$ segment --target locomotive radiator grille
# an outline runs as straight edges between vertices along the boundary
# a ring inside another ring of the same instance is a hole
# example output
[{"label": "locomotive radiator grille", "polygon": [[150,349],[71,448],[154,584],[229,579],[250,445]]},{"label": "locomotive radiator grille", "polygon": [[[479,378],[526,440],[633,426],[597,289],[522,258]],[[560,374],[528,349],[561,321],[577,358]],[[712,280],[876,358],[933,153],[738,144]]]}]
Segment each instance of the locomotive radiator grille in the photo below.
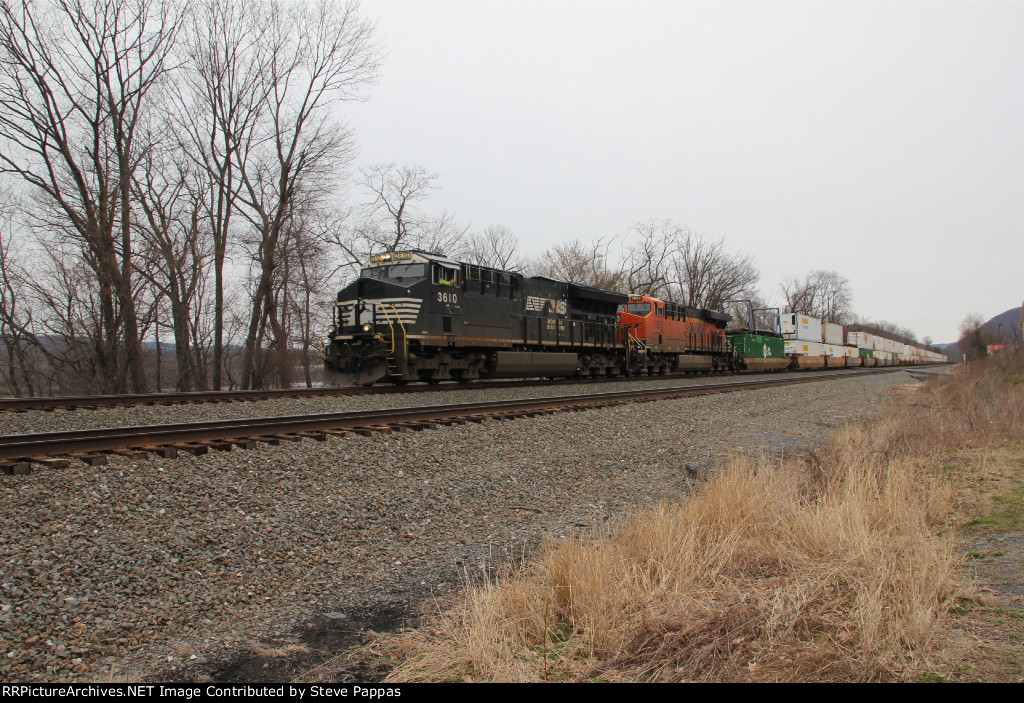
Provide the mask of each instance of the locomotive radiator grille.
[{"label": "locomotive radiator grille", "polygon": [[[379,308],[384,308],[393,319],[396,314],[403,325],[410,325],[416,321],[423,301],[418,298],[382,298],[380,299],[367,299],[362,302],[367,311],[364,315],[369,315],[374,306],[378,307],[377,316],[383,323],[382,312]],[[358,301],[351,300],[337,303],[338,311],[339,326],[352,326],[356,324],[355,315],[355,306]]]}]

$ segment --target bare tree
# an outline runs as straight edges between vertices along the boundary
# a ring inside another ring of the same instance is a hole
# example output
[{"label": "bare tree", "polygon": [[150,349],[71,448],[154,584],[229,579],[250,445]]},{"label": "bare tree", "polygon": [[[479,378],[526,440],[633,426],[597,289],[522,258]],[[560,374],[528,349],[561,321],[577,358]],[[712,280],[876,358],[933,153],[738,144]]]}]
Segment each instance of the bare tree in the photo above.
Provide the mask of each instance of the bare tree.
[{"label": "bare tree", "polygon": [[851,314],[852,293],[849,280],[834,271],[816,270],[811,272],[802,279],[790,276],[783,280],[781,287],[788,311],[801,312],[828,322],[843,323],[848,321]]},{"label": "bare tree", "polygon": [[414,244],[421,236],[425,218],[417,208],[417,204],[426,199],[436,186],[438,175],[421,166],[388,164],[374,164],[360,170],[361,178],[358,184],[373,195],[373,199],[366,207],[367,220],[361,229],[362,240],[372,249],[380,251],[393,251],[400,247]]},{"label": "bare tree", "polygon": [[110,384],[101,374],[104,369],[102,355],[96,348],[105,342],[98,332],[103,326],[104,309],[102,292],[92,265],[85,261],[76,243],[60,239],[41,251],[33,275],[27,282],[38,315],[32,335],[32,344],[38,355],[46,361],[45,367],[38,366],[40,385],[46,387],[47,392],[80,393],[105,392]]},{"label": "bare tree", "polygon": [[481,233],[470,236],[467,241],[465,256],[466,261],[473,264],[508,270],[517,270],[522,268],[526,265],[525,261],[519,254],[519,240],[508,227],[499,224],[486,227]]},{"label": "bare tree", "polygon": [[0,169],[17,176],[31,188],[40,207],[39,222],[79,242],[86,261],[97,279],[100,313],[96,349],[97,372],[106,390],[145,389],[146,381],[142,363],[140,330],[135,298],[130,185],[140,155],[150,146],[137,142],[138,128],[147,110],[149,93],[164,77],[180,19],[175,6],[163,0],[58,0],[45,4],[24,0],[1,0],[0,5],[0,135],[8,144],[0,153]]},{"label": "bare tree", "polygon": [[984,326],[985,320],[979,313],[973,312],[967,315],[959,326],[960,336],[958,340],[959,349],[968,362],[985,357],[988,352],[987,346],[993,343],[993,336],[990,330]]},{"label": "bare tree", "polygon": [[323,295],[333,274],[328,253],[328,240],[323,236],[327,229],[318,212],[303,213],[302,222],[290,230],[282,254],[285,265],[288,292],[287,299],[288,327],[292,344],[297,346],[299,361],[307,388],[313,386],[313,380],[311,360],[323,342],[321,335],[327,324],[328,315],[333,308],[332,299]]},{"label": "bare tree", "polygon": [[435,214],[430,215],[423,219],[420,229],[412,244],[416,248],[446,255],[452,258],[463,260],[467,258],[469,233],[471,225],[457,220],[455,213],[447,210],[442,210]]},{"label": "bare tree", "polygon": [[750,297],[760,275],[751,257],[729,252],[723,240],[711,241],[705,239],[691,229],[680,225],[671,220],[652,220],[635,224],[624,237],[624,279],[630,293],[667,298],[692,306],[715,308],[723,301],[743,296]]},{"label": "bare tree", "polygon": [[674,299],[687,305],[716,310],[721,302],[738,297],[755,286],[760,276],[751,256],[729,253],[726,249],[724,240],[710,241],[705,240],[691,230],[687,229],[682,234],[679,246],[672,260],[674,271],[670,287]]},{"label": "bare tree", "polygon": [[239,173],[249,161],[249,155],[263,136],[259,131],[271,82],[269,76],[274,46],[268,35],[271,27],[267,3],[232,0],[202,0],[194,8],[188,28],[184,51],[186,58],[180,107],[177,112],[183,152],[192,156],[205,180],[204,212],[213,242],[213,308],[212,387],[217,390],[221,389],[224,360],[225,270],[232,222],[242,184]]},{"label": "bare tree", "polygon": [[360,17],[354,4],[342,6],[323,0],[314,4],[274,5],[268,18],[272,51],[268,67],[269,85],[262,143],[247,163],[236,163],[243,188],[239,194],[240,212],[251,227],[250,251],[255,282],[251,290],[252,309],[245,346],[243,388],[262,387],[276,372],[280,385],[287,383],[288,334],[283,323],[282,278],[277,270],[280,262],[278,248],[288,229],[296,227],[298,210],[312,207],[329,193],[339,171],[354,156],[350,131],[331,117],[331,108],[339,101],[358,97],[364,87],[375,80],[380,59],[379,47],[373,41],[373,25]]},{"label": "bare tree", "polygon": [[33,313],[28,293],[30,274],[20,263],[15,239],[18,226],[15,220],[16,201],[5,192],[0,191],[0,343],[3,347],[4,360],[3,377],[11,393],[16,396],[39,394],[35,375],[28,372],[30,365],[29,357],[38,341],[33,332]]},{"label": "bare tree", "polygon": [[[201,332],[192,328],[194,322],[201,319],[202,296],[212,252],[212,242],[201,225],[203,193],[197,188],[201,183],[190,170],[190,165],[180,154],[156,155],[151,152],[146,158],[135,185],[135,197],[139,205],[140,216],[137,225],[144,244],[138,256],[141,276],[156,289],[156,298],[167,300],[174,339],[177,374],[176,387],[180,392],[206,388],[205,364],[202,351],[191,343]],[[153,319],[153,325],[159,325],[162,315]]]},{"label": "bare tree", "polygon": [[673,261],[682,243],[686,237],[686,230],[670,220],[652,220],[645,223],[635,223],[627,234],[628,252],[626,259],[628,288],[630,293],[642,295],[658,296],[667,294],[675,267]]},{"label": "bare tree", "polygon": [[586,244],[577,239],[568,243],[556,245],[544,253],[532,266],[532,273],[573,283],[607,289],[618,290],[623,287],[626,277],[626,271],[614,261],[611,255],[615,239],[602,239]]}]

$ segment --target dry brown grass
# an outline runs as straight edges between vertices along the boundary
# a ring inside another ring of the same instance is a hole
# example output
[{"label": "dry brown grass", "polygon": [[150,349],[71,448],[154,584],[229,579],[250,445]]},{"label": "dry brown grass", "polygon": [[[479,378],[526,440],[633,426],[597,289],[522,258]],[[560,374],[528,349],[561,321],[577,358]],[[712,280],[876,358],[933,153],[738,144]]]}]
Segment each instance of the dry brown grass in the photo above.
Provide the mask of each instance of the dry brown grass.
[{"label": "dry brown grass", "polygon": [[887,416],[867,426],[849,426],[804,460],[780,464],[764,458],[732,457],[692,497],[635,515],[605,534],[549,545],[538,560],[468,592],[464,601],[418,631],[404,633],[388,643],[392,654],[400,663],[388,680],[538,681],[551,680],[664,681],[767,681],[908,680],[926,671],[935,636],[946,643],[945,614],[967,588],[958,574],[961,563],[951,525],[957,493],[940,457],[958,447],[1019,429],[1024,407],[1020,386],[1024,367],[1019,358],[909,394]]}]

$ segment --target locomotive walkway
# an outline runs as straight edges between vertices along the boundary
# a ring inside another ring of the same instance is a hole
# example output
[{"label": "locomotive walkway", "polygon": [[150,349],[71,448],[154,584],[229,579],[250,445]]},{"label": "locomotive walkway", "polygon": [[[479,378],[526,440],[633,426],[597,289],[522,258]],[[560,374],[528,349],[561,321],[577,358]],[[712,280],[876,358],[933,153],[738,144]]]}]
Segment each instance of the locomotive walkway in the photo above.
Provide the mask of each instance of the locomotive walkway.
[{"label": "locomotive walkway", "polygon": [[849,378],[856,376],[902,371],[901,366],[825,376],[806,376],[779,378],[761,378],[709,385],[513,400],[309,415],[238,419],[191,423],[154,425],[0,436],[0,470],[10,474],[29,474],[33,463],[58,468],[66,467],[70,457],[94,465],[106,464],[106,453],[139,457],[152,453],[167,457],[182,451],[203,455],[211,449],[226,451],[235,447],[252,448],[261,442],[277,444],[283,441],[300,441],[307,438],[323,441],[330,435],[386,433],[407,430],[425,430],[440,424],[463,424],[644,402]]}]

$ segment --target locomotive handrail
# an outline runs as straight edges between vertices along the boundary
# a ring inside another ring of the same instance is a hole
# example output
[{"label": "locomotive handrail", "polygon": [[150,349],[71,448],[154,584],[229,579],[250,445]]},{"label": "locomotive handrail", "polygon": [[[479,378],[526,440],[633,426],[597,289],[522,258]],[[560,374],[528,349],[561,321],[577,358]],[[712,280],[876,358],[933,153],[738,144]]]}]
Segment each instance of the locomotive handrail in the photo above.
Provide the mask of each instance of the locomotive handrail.
[{"label": "locomotive handrail", "polygon": [[[395,339],[394,332],[394,328],[391,321],[390,317],[384,305],[381,305],[381,310],[391,333],[390,338],[391,343],[391,347],[389,350],[389,354],[393,354],[395,345],[394,340]],[[376,312],[377,306],[376,302],[374,305],[374,309]]]},{"label": "locomotive handrail", "polygon": [[[405,327],[397,308],[390,303],[380,305],[381,310],[388,325],[390,332],[390,348],[388,351],[389,358],[393,358],[396,350],[397,342],[394,325],[391,320],[391,317],[386,308],[391,307],[395,314],[395,318],[403,334],[403,342],[402,346],[403,354],[403,364],[402,373],[405,373],[405,368],[408,362],[407,349],[407,335]],[[395,376],[401,374],[391,374]]]},{"label": "locomotive handrail", "polygon": [[[394,312],[399,326],[403,334],[403,342],[402,346],[403,354],[403,361],[406,365],[408,361],[408,349],[407,332],[398,310],[393,303],[388,303]],[[393,334],[392,345],[392,353],[394,353],[395,342]]]}]

